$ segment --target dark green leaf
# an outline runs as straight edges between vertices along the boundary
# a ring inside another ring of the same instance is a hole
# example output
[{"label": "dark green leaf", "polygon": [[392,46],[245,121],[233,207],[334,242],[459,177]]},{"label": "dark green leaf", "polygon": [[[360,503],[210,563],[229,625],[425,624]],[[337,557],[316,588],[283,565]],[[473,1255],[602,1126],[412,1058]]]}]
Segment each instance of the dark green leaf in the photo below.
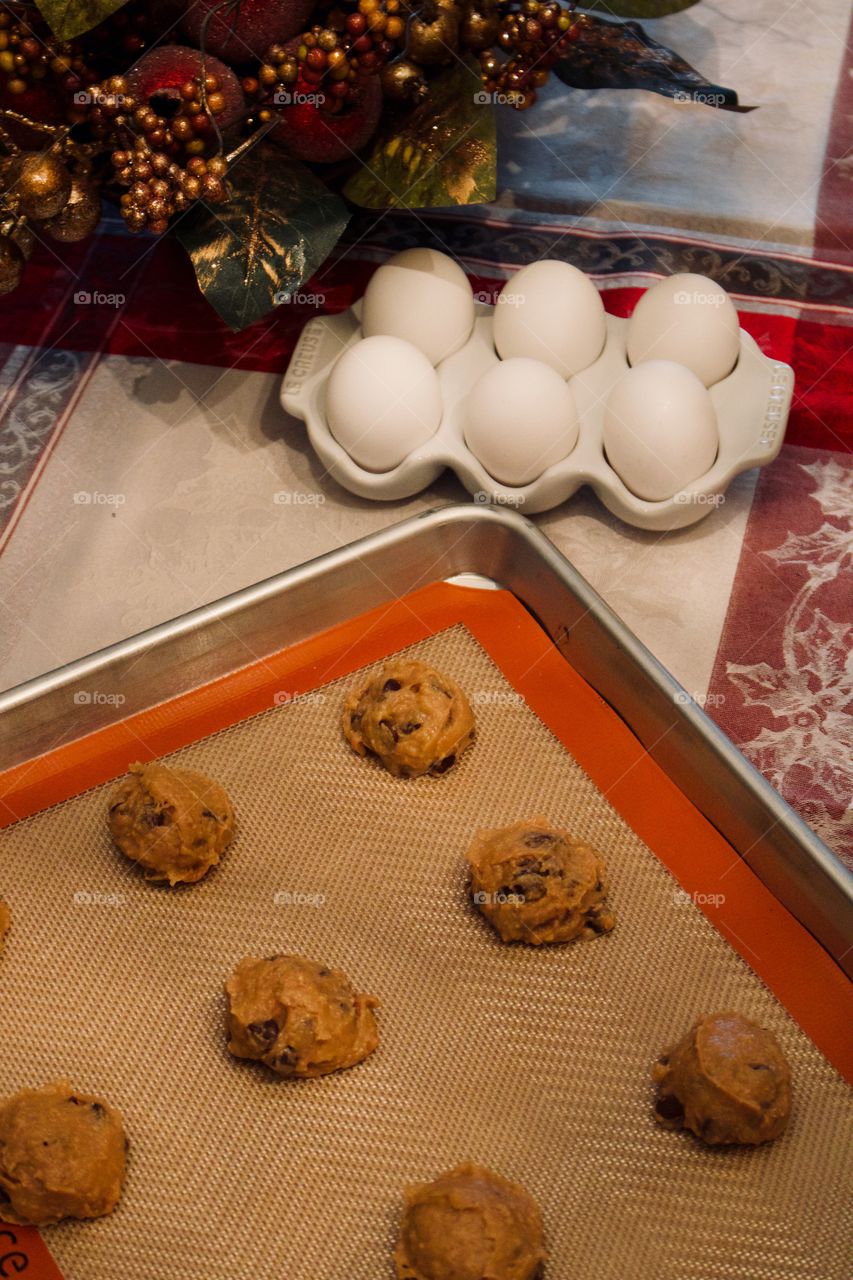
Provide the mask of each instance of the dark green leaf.
[{"label": "dark green leaf", "polygon": [[125,4],[127,0],[36,0],[38,9],[56,36],[61,40],[69,40],[90,30],[102,22]]},{"label": "dark green leaf", "polygon": [[478,66],[458,63],[431,81],[429,98],[410,113],[395,117],[388,128],[383,128],[368,160],[348,181],[344,192],[354,203],[369,208],[421,208],[463,205],[493,201],[496,193],[496,135],[494,109],[484,93]]},{"label": "dark green leaf", "polygon": [[700,0],[584,0],[583,9],[598,10],[618,17],[654,19],[680,12],[696,4]]},{"label": "dark green leaf", "polygon": [[251,150],[233,167],[228,179],[232,194],[227,202],[209,208],[199,203],[177,227],[178,238],[190,254],[200,289],[224,321],[237,332],[267,314],[285,295],[292,294],[318,269],[339,239],[350,217],[343,201],[325,187],[318,177],[274,145],[262,142]]},{"label": "dark green leaf", "polygon": [[676,53],[655,41],[635,22],[612,22],[594,15],[587,15],[579,27],[580,34],[565,58],[555,64],[554,73],[568,86],[585,89],[644,89],[682,101],[690,101],[732,111],[749,111],[755,108],[739,106],[737,92],[708,81]]}]

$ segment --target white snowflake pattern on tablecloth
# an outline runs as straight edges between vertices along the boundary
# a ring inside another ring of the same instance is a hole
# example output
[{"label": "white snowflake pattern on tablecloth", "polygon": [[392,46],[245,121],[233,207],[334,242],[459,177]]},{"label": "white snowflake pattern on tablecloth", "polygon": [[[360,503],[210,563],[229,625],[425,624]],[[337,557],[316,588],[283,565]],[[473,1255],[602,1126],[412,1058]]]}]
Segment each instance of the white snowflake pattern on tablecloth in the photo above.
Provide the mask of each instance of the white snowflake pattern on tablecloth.
[{"label": "white snowflake pattern on tablecloth", "polygon": [[833,619],[820,609],[817,596],[822,586],[837,579],[853,583],[853,523],[853,471],[833,459],[800,465],[818,485],[810,495],[819,505],[824,519],[819,529],[805,533],[789,533],[782,544],[762,554],[782,565],[803,565],[808,575],[785,615],[781,640],[784,666],[776,670],[765,662],[748,665],[726,663],[727,675],[740,691],[745,706],[764,707],[782,725],[763,728],[751,739],[738,745],[784,797],[792,801],[821,838],[843,856],[853,857],[853,715],[853,621]]}]

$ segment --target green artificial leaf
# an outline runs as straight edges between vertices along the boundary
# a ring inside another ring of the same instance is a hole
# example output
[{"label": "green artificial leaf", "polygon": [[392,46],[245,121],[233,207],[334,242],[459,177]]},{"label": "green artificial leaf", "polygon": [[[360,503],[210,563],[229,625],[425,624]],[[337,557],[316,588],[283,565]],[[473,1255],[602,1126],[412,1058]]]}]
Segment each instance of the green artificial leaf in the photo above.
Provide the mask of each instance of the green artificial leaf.
[{"label": "green artificial leaf", "polygon": [[61,40],[70,40],[93,29],[125,4],[127,0],[36,0],[37,7],[56,37]]},{"label": "green artificial leaf", "polygon": [[698,103],[726,110],[748,112],[755,108],[740,106],[736,91],[709,82],[679,55],[650,37],[638,22],[617,22],[587,13],[578,25],[578,36],[566,56],[554,65],[554,74],[569,87],[585,89],[644,89],[681,101]]},{"label": "green artificial leaf", "polygon": [[700,0],[584,0],[583,9],[602,11],[616,17],[654,19],[680,12],[697,4]]},{"label": "green artificial leaf", "polygon": [[177,227],[178,238],[191,256],[200,290],[228,326],[238,332],[270,312],[284,296],[290,295],[318,269],[339,239],[350,217],[345,205],[317,176],[271,143],[261,142],[244,155],[228,174],[229,198],[224,204],[207,207],[200,201]]},{"label": "green artificial leaf", "polygon": [[395,116],[387,127],[382,129],[370,155],[345,186],[345,195],[355,203],[366,208],[433,208],[491,202],[496,196],[496,132],[494,110],[484,91],[478,65],[459,62],[430,81],[430,96],[410,113]]}]

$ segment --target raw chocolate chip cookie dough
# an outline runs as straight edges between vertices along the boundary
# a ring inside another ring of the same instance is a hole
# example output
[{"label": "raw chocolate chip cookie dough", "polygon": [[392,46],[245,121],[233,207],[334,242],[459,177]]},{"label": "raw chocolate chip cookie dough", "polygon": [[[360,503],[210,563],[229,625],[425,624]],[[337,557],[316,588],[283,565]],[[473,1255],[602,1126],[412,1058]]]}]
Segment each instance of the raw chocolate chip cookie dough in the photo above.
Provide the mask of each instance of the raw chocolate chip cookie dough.
[{"label": "raw chocolate chip cookie dough", "polygon": [[28,1089],[0,1102],[0,1219],[21,1224],[46,1225],[68,1217],[87,1219],[108,1215],[119,1201],[124,1180],[127,1143],[120,1115],[102,1100],[75,1092],[67,1082],[59,1081],[35,1090]]},{"label": "raw chocolate chip cookie dough", "polygon": [[6,903],[0,900],[0,955],[2,955],[3,949],[11,927],[12,918],[10,909]]},{"label": "raw chocolate chip cookie dough", "polygon": [[129,774],[118,783],[110,798],[109,825],[112,838],[122,853],[144,870],[145,878],[151,881],[168,881],[169,885],[197,882],[216,864],[233,837],[234,813],[228,796],[220,785],[200,773],[153,763],[132,765]]},{"label": "raw chocolate chip cookie dough", "polygon": [[606,904],[607,873],[600,853],[587,843],[574,839],[569,832],[555,828],[541,818],[513,823],[508,827],[477,832],[467,854],[473,901],[505,942],[519,942],[540,945],[594,937],[612,929],[616,918]]},{"label": "raw chocolate chip cookie dough", "polygon": [[474,738],[474,716],[467,697],[455,682],[420,661],[392,660],[346,699],[343,717],[344,736],[359,756],[374,755],[393,776],[407,777],[444,773],[453,766]]},{"label": "raw chocolate chip cookie dough", "polygon": [[279,1075],[292,1078],[311,1078],[354,1066],[372,1053],[378,1045],[378,1031],[373,1011],[379,1003],[375,997],[357,994],[345,974],[300,956],[282,955],[264,959],[244,958],[226,983],[228,1048],[237,1057],[262,1061]]},{"label": "raw chocolate chip cookie dough", "polygon": [[776,1138],[785,1128],[791,1105],[791,1071],[774,1035],[736,1012],[723,1012],[701,1017],[680,1042],[660,1056],[652,1071],[659,1091],[654,1114],[659,1122],[670,1128],[687,1128],[708,1144],[758,1144]]},{"label": "raw chocolate chip cookie dough", "polygon": [[542,1220],[537,1204],[524,1188],[477,1164],[465,1163],[446,1173],[430,1183],[411,1186],[405,1190],[405,1212],[395,1256],[398,1280],[530,1280],[539,1280],[546,1256]]}]

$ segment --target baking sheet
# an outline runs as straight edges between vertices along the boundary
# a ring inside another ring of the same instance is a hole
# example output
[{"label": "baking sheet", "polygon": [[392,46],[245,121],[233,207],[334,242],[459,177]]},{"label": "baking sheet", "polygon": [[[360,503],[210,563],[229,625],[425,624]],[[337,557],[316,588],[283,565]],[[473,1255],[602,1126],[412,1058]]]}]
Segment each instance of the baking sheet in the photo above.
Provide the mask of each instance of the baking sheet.
[{"label": "baking sheet", "polygon": [[[291,1280],[373,1280],[389,1276],[403,1183],[431,1177],[462,1159],[476,1159],[525,1184],[540,1203],[548,1232],[550,1280],[588,1274],[642,1280],[789,1280],[847,1280],[853,1106],[842,1079],[603,797],[463,627],[457,626],[406,650],[453,674],[474,701],[480,737],[458,768],[441,779],[396,780],[347,751],[339,732],[340,699],[357,675],[288,701],[167,757],[211,774],[229,789],[238,815],[238,837],[219,868],[198,886],[171,891],[147,885],[110,849],[104,786],[7,829],[2,838],[0,891],[12,904],[16,921],[0,971],[1,1092],[64,1075],[123,1110],[133,1144],[124,1201],[111,1219],[45,1229],[44,1237],[69,1280],[236,1280],[279,1275]],[[382,998],[380,1050],[352,1071],[314,1082],[286,1082],[226,1054],[221,983],[242,955],[295,950],[344,968],[359,988]],[[542,951],[503,947],[466,900],[463,857],[472,830],[542,812],[607,853],[618,920],[614,934],[591,942]],[[791,1125],[779,1142],[756,1150],[711,1151],[653,1124],[650,1061],[701,1012],[736,1007],[776,1031],[793,1068],[796,1097]]]}]

